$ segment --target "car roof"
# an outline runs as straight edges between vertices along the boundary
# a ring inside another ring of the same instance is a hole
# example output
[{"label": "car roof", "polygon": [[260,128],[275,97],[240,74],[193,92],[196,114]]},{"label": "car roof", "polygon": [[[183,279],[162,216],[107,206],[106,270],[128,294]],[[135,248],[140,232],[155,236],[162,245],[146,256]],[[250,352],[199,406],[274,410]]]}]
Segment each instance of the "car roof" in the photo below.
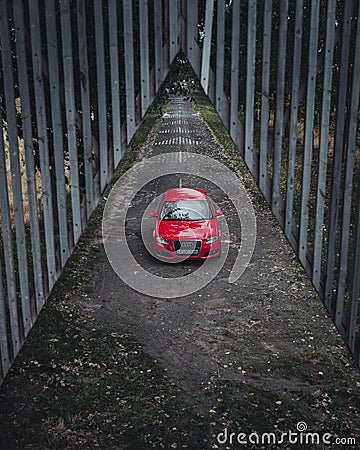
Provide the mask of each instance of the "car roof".
[{"label": "car roof", "polygon": [[164,201],[187,200],[206,200],[207,198],[205,191],[199,188],[174,188],[167,190],[165,193]]}]

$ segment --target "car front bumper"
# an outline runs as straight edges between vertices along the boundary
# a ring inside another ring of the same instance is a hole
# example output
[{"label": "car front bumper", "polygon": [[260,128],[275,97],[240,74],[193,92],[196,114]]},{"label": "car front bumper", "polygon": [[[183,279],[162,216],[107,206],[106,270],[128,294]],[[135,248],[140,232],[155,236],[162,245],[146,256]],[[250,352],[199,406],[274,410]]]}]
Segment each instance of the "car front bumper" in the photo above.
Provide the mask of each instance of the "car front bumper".
[{"label": "car front bumper", "polygon": [[170,241],[169,244],[162,244],[154,241],[154,254],[155,256],[165,260],[171,260],[198,259],[205,259],[219,256],[221,252],[221,243],[220,239],[215,242],[210,244],[206,244],[205,240],[203,240],[197,254],[178,254],[175,249],[174,242],[176,241]]}]

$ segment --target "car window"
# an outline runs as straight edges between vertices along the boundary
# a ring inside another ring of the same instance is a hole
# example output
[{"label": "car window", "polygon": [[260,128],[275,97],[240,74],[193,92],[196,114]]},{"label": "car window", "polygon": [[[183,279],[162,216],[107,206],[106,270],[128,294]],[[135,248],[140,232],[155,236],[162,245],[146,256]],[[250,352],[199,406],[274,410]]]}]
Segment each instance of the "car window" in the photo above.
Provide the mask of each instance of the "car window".
[{"label": "car window", "polygon": [[181,200],[177,201],[172,201],[164,202],[160,215],[161,220],[183,221],[194,220],[209,220],[213,218],[211,210],[207,201],[205,200]]}]

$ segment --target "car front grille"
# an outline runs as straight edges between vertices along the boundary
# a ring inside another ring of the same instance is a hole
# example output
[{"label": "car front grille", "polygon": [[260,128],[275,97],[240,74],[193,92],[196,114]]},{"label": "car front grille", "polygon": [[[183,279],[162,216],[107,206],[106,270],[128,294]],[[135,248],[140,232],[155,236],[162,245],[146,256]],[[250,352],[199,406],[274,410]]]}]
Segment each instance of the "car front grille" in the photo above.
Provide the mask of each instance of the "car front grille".
[{"label": "car front grille", "polygon": [[184,253],[182,254],[192,254],[196,255],[200,253],[201,246],[202,242],[201,241],[193,240],[175,240],[173,241],[174,249],[178,254]]}]

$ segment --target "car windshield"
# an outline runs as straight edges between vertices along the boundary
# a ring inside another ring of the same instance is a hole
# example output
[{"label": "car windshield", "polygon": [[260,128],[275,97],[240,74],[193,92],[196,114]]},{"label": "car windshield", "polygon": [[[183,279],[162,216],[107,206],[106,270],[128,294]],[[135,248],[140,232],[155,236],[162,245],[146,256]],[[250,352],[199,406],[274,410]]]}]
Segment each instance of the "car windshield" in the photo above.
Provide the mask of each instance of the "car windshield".
[{"label": "car windshield", "polygon": [[209,220],[213,218],[211,210],[207,201],[205,200],[181,200],[177,201],[172,201],[164,202],[160,215],[160,220],[185,221],[190,221]]}]

